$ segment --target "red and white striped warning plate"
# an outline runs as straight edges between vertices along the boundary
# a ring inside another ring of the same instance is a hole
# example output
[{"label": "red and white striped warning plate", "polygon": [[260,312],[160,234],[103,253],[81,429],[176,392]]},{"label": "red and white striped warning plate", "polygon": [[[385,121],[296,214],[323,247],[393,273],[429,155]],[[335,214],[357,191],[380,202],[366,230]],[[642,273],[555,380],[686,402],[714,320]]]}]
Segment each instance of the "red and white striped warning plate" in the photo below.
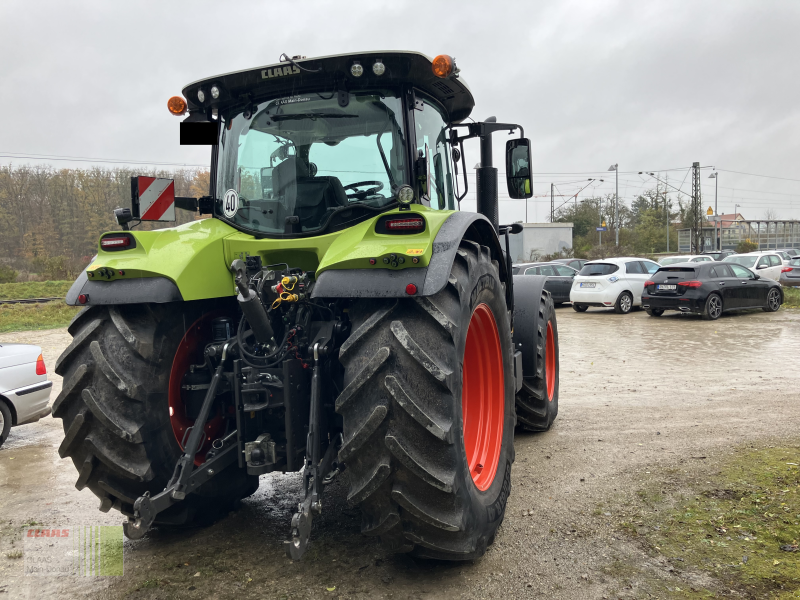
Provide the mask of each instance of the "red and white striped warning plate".
[{"label": "red and white striped warning plate", "polygon": [[141,220],[156,221],[175,221],[175,201],[174,180],[169,179],[138,176],[138,197],[139,213]]}]

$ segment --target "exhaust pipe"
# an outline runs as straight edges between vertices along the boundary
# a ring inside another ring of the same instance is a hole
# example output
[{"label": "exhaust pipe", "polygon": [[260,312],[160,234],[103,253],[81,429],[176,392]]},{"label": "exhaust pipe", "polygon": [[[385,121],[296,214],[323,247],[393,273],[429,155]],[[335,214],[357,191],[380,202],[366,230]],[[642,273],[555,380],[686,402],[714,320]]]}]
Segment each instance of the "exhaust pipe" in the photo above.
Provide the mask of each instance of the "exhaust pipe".
[{"label": "exhaust pipe", "polygon": [[680,307],[679,311],[680,310],[682,312],[691,312],[690,308],[688,307]]},{"label": "exhaust pipe", "polygon": [[[493,224],[495,231],[499,231],[498,190],[498,169],[493,167],[492,146],[492,136],[491,131],[480,136],[480,150],[481,162],[476,174],[476,180],[477,190],[476,194],[477,202],[477,212],[485,216]],[[496,117],[488,117],[485,123],[496,123]]]}]

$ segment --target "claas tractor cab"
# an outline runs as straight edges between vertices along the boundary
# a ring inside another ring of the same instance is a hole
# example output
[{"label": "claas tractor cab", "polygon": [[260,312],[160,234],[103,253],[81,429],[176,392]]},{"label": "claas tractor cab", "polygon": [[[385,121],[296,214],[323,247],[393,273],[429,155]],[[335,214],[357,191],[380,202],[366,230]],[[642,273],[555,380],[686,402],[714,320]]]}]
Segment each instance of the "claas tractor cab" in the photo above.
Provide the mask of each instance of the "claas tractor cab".
[{"label": "claas tractor cab", "polygon": [[[210,147],[210,190],[201,198],[177,197],[171,179],[133,177],[131,206],[114,211],[122,230],[101,235],[96,256],[68,293],[67,304],[86,306],[68,328],[74,339],[55,366],[65,381],[52,413],[63,421],[64,435],[58,454],[72,459],[78,471],[77,489],[88,488],[100,498],[100,509],[123,512],[127,537],[139,539],[154,525],[182,525],[209,521],[255,491],[263,474],[303,471],[303,492],[285,544],[289,557],[300,558],[308,547],[312,519],[322,511],[325,486],[339,476],[347,479],[349,502],[361,508],[363,533],[379,537],[391,550],[443,560],[476,559],[493,542],[510,492],[515,426],[541,432],[551,426],[558,407],[558,334],[552,300],[540,277],[512,277],[508,239],[522,226],[498,224],[498,178],[492,159],[492,134],[506,134],[506,187],[511,198],[531,197],[530,144],[519,125],[487,121],[465,123],[475,102],[452,57],[392,51],[313,58],[283,56],[278,64],[226,74],[193,83],[167,102],[170,113],[181,116],[180,142]],[[457,210],[468,191],[464,139],[480,139],[476,214]],[[197,219],[177,227],[148,231],[135,230],[140,221],[174,221],[175,209],[192,211]]]}]

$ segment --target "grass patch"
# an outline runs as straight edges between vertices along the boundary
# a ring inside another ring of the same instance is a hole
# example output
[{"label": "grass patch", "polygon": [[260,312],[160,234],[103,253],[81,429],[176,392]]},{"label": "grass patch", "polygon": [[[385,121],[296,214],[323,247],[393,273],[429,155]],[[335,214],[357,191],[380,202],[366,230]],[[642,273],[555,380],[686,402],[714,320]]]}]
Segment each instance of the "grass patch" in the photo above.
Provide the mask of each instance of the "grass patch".
[{"label": "grass patch", "polygon": [[74,307],[66,305],[62,300],[39,304],[24,304],[0,305],[0,333],[16,331],[23,331],[66,327],[82,307]]},{"label": "grass patch", "polygon": [[692,499],[681,501],[675,509],[659,513],[658,521],[650,524],[642,534],[652,549],[669,559],[682,559],[685,564],[706,572],[731,587],[738,587],[747,594],[759,597],[800,598],[800,465],[800,446],[787,446],[752,451],[739,455],[725,466],[718,475],[710,476],[711,486],[701,491]]},{"label": "grass patch", "polygon": [[800,288],[788,287],[783,287],[784,299],[784,303],[781,307],[788,308],[800,308]]},{"label": "grass patch", "polygon": [[44,298],[57,297],[64,297],[71,286],[73,281],[45,281],[43,282],[30,282],[10,283],[0,284],[0,300],[15,299]]},{"label": "grass patch", "polygon": [[6,557],[13,560],[19,559],[23,557],[23,552],[19,550],[14,550],[16,551],[10,551],[6,553]]}]

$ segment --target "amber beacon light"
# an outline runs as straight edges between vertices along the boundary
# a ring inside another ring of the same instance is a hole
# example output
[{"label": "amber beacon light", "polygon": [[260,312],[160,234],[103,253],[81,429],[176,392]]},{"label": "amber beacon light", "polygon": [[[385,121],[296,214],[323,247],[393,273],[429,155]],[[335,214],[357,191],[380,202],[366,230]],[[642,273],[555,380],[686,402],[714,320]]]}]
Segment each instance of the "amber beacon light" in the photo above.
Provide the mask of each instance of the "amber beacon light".
[{"label": "amber beacon light", "polygon": [[446,78],[453,74],[455,67],[455,61],[450,55],[439,55],[434,58],[432,65],[432,68],[434,75],[440,78]]},{"label": "amber beacon light", "polygon": [[184,98],[177,96],[172,96],[168,101],[168,109],[171,114],[178,116],[185,114],[187,108],[187,104]]}]

